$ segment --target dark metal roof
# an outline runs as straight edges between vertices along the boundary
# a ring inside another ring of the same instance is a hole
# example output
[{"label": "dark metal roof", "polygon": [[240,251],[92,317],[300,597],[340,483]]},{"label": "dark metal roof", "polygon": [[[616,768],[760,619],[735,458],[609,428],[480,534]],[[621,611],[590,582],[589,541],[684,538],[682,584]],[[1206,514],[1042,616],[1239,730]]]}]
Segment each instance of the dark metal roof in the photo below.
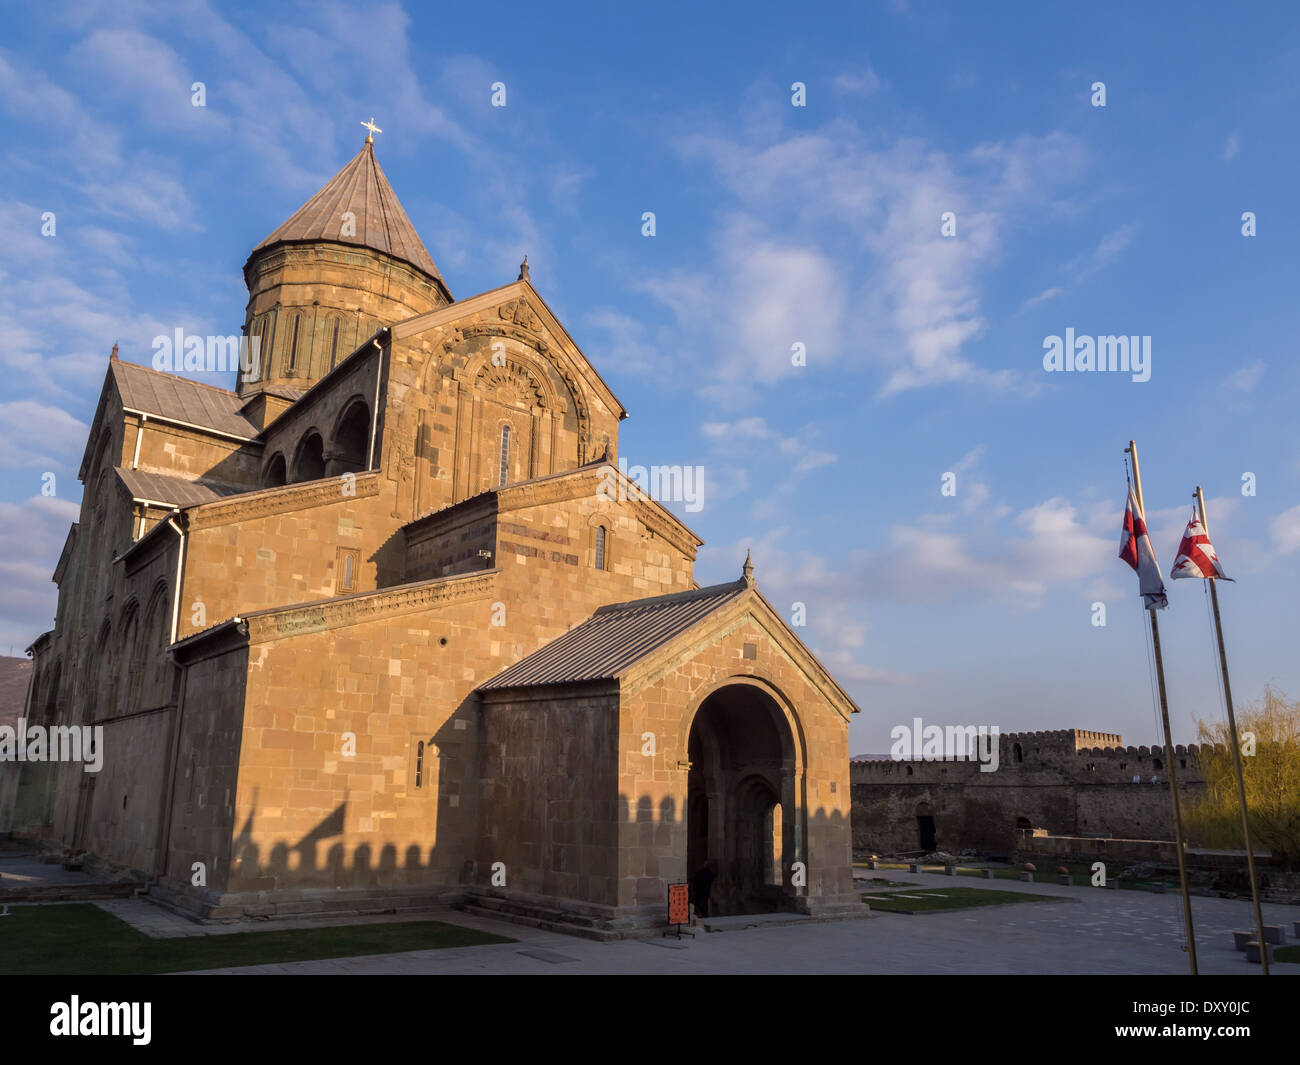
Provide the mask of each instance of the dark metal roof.
[{"label": "dark metal roof", "polygon": [[[442,277],[375,158],[373,145],[367,142],[354,158],[286,221],[257,246],[254,252],[284,242],[309,242],[324,241],[368,247],[404,261],[442,282]],[[351,236],[342,234],[344,212],[351,212],[355,217],[355,229]]]},{"label": "dark metal roof", "polygon": [[245,399],[232,392],[119,359],[113,359],[109,364],[124,407],[165,418],[207,428],[250,440],[258,434],[258,428],[238,411]]},{"label": "dark metal roof", "polygon": [[744,593],[751,586],[743,580],[682,593],[604,606],[585,621],[480,686],[479,690],[555,685],[617,678],[640,660]]},{"label": "dark metal roof", "polygon": [[164,503],[174,507],[181,507],[209,502],[230,495],[238,494],[240,490],[228,486],[207,484],[173,476],[118,467],[115,472],[134,499],[147,502]]}]

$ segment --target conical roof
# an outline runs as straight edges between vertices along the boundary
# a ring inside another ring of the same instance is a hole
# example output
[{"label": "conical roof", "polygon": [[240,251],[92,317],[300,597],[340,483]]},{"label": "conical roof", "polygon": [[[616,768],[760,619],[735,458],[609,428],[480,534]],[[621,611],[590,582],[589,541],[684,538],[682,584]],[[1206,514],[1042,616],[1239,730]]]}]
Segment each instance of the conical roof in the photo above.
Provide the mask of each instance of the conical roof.
[{"label": "conical roof", "polygon": [[[375,158],[373,143],[369,139],[355,157],[288,219],[255,248],[252,254],[280,243],[326,241],[367,247],[406,262],[445,284],[436,266],[401,205],[396,194]],[[356,224],[344,235],[344,212],[352,212]]]}]

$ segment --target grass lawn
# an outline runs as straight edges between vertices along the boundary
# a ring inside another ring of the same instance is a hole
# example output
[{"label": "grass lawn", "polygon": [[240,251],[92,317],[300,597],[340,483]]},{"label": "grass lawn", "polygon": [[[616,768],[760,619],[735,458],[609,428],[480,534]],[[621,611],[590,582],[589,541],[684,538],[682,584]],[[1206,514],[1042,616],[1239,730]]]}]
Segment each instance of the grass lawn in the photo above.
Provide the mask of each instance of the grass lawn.
[{"label": "grass lawn", "polygon": [[1024,893],[954,886],[930,889],[915,893],[918,897],[900,897],[900,893],[863,895],[863,901],[869,904],[873,910],[905,914],[1029,902],[1063,901],[1057,897]]},{"label": "grass lawn", "polygon": [[149,974],[513,942],[507,938],[436,921],[371,924],[312,929],[236,933],[154,940],[115,916],[91,904],[60,905],[10,906],[8,915],[0,919],[0,974],[106,975]]}]

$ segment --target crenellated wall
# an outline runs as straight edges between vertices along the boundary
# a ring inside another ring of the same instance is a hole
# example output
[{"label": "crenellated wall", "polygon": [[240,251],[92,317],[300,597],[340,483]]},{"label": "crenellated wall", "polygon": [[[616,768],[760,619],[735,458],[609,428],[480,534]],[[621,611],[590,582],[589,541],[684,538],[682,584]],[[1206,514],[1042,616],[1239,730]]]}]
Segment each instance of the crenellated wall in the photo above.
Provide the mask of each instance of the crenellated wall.
[{"label": "crenellated wall", "polygon": [[[1172,833],[1167,775],[1169,762],[1163,746],[1123,746],[1121,735],[1084,730],[1059,730],[999,735],[997,770],[985,773],[975,761],[931,761],[857,760],[850,763],[855,850],[864,851],[922,851],[923,818],[932,818],[935,850],[979,849],[1010,853],[1015,847],[1017,827],[1045,828],[1054,835],[1102,835],[1146,839],[1167,839]],[[1203,789],[1198,745],[1176,745],[1174,750],[1180,793],[1189,796]]]}]

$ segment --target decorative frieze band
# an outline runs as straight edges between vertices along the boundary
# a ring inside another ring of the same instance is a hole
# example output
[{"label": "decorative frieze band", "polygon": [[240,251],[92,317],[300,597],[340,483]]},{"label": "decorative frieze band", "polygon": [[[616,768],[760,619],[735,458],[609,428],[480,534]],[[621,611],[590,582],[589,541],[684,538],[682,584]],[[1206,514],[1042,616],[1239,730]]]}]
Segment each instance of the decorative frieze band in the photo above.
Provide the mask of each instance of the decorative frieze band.
[{"label": "decorative frieze band", "polygon": [[374,497],[379,494],[382,474],[379,470],[353,474],[345,474],[320,480],[258,491],[231,498],[198,505],[187,509],[188,526],[191,531],[230,524],[242,520],[260,518],[360,498]]},{"label": "decorative frieze band", "polygon": [[412,613],[445,603],[486,598],[492,595],[496,573],[494,569],[469,576],[440,578],[415,585],[402,586],[316,604],[285,608],[248,617],[249,643],[260,643],[296,635],[344,627],[362,622]]}]

